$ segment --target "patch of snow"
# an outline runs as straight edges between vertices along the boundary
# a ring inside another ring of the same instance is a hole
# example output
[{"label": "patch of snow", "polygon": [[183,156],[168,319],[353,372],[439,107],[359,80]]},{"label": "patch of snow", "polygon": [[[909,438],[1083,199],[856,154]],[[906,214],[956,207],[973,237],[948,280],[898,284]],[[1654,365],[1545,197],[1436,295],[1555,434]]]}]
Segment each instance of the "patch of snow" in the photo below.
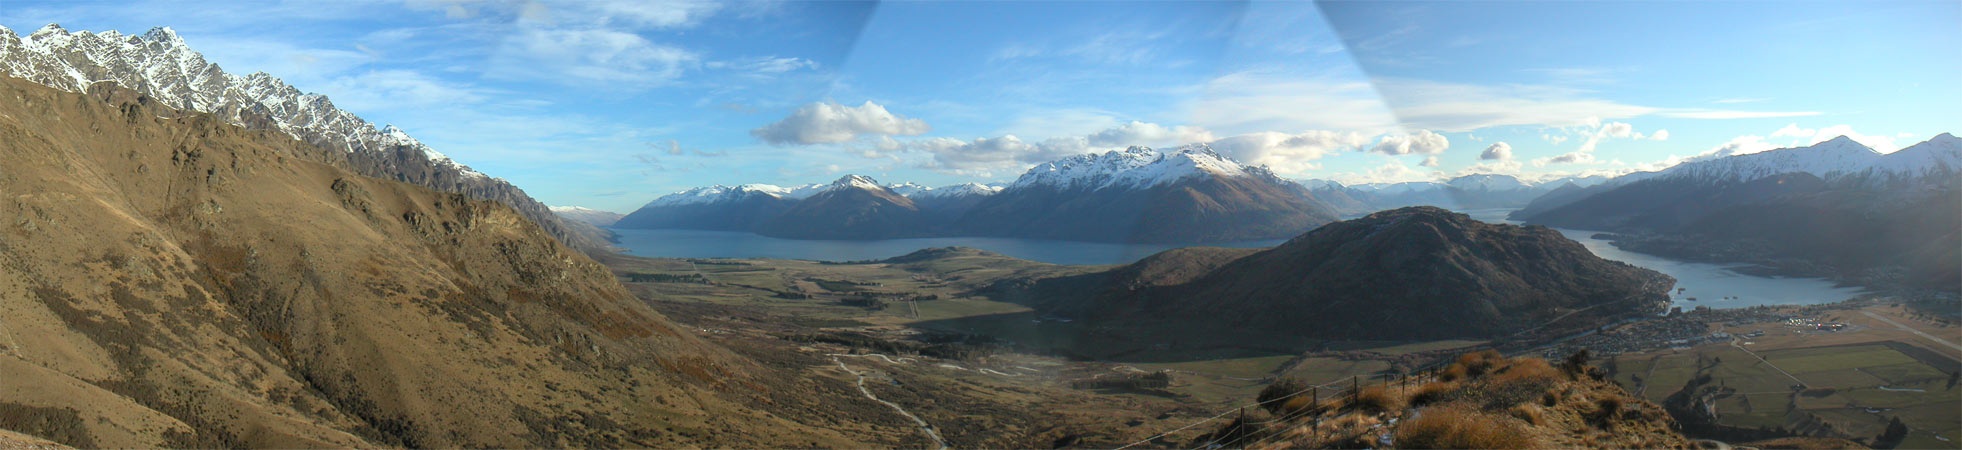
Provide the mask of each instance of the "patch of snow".
[{"label": "patch of snow", "polygon": [[1199,176],[1242,177],[1264,169],[1250,168],[1238,162],[1222,156],[1205,144],[1189,144],[1168,152],[1160,152],[1147,147],[1135,146],[1122,151],[1077,155],[1037,165],[1027,171],[1011,185],[1010,189],[1037,187],[1047,187],[1064,190],[1098,190],[1115,187],[1132,188],[1146,188]]}]

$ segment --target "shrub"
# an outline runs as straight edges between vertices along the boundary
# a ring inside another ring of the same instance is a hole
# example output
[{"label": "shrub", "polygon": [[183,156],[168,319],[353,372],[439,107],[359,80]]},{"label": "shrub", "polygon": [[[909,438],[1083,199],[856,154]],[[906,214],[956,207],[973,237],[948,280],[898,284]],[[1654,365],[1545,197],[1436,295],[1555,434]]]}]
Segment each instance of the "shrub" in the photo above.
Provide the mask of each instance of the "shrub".
[{"label": "shrub", "polygon": [[1595,410],[1590,413],[1591,418],[1599,425],[1605,428],[1612,426],[1612,420],[1618,417],[1621,412],[1623,407],[1622,400],[1618,397],[1609,396],[1600,398],[1595,401]]},{"label": "shrub", "polygon": [[1521,426],[1507,418],[1456,407],[1425,408],[1417,417],[1402,422],[1394,432],[1395,446],[1402,448],[1466,449],[1519,449],[1536,447]]},{"label": "shrub", "polygon": [[1262,404],[1263,408],[1271,412],[1281,411],[1284,405],[1293,401],[1293,397],[1306,397],[1310,386],[1307,382],[1294,378],[1283,378],[1267,386],[1260,391],[1256,400]]},{"label": "shrub", "polygon": [[1411,406],[1422,406],[1447,400],[1456,390],[1457,384],[1449,382],[1427,383],[1419,387],[1410,395],[1408,400]]},{"label": "shrub", "polygon": [[1304,394],[1292,397],[1285,401],[1277,402],[1280,406],[1277,408],[1270,408],[1270,411],[1283,416],[1300,416],[1304,412],[1321,406],[1317,400],[1308,395]]},{"label": "shrub", "polygon": [[1356,409],[1373,412],[1385,412],[1395,410],[1400,406],[1396,398],[1382,386],[1366,388],[1356,395],[1350,407]]},{"label": "shrub", "polygon": [[1488,349],[1482,351],[1467,353],[1460,356],[1451,366],[1446,368],[1443,378],[1447,381],[1482,376],[1496,366],[1505,361],[1504,357],[1496,351]]}]

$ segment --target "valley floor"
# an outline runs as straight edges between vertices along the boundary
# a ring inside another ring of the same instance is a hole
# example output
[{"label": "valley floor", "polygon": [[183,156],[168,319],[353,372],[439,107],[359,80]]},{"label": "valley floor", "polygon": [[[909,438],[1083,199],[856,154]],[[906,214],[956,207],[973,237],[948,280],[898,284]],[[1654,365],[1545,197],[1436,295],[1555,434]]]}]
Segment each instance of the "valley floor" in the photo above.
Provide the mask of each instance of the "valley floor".
[{"label": "valley floor", "polygon": [[[1287,342],[1248,346],[1257,340],[1180,336],[1177,330],[1105,330],[1042,315],[1021,305],[989,299],[980,288],[1000,279],[1033,274],[1068,274],[1098,267],[1049,265],[972,251],[901,263],[838,263],[758,259],[655,259],[613,255],[605,260],[637,296],[704,337],[781,370],[786,380],[804,377],[833,387],[810,408],[832,408],[856,421],[880,423],[895,444],[932,447],[935,440],[898,410],[913,414],[952,447],[1120,446],[1158,436],[1157,443],[1185,442],[1217,428],[1220,412],[1246,406],[1263,387],[1285,378],[1332,386],[1327,392],[1389,372],[1429,366],[1473,348],[1491,346],[1558,356],[1585,346],[1610,356],[1601,360],[1617,382],[1633,394],[1662,404],[1700,373],[1731,389],[1714,398],[1721,425],[1797,429],[1799,424],[1831,423],[1836,437],[1871,437],[1897,415],[1914,430],[1907,442],[1927,447],[1955,447],[1962,390],[1944,387],[1962,352],[1941,342],[1962,342],[1962,330],[1902,307],[1876,302],[1731,310],[1706,310],[1626,324],[1607,331],[1548,345],[1455,340],[1415,342]],[[862,377],[866,390],[888,405],[866,398],[851,387]],[[1845,323],[1838,332],[1818,331],[1818,323]],[[1791,386],[1800,382],[1813,388],[1795,395]]]}]

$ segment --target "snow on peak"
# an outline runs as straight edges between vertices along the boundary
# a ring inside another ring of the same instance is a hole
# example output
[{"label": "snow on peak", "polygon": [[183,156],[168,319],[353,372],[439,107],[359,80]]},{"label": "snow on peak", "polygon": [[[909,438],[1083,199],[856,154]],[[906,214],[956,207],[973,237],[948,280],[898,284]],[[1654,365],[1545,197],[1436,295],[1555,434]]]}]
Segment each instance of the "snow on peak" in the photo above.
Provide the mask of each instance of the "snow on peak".
[{"label": "snow on peak", "polygon": [[933,190],[933,188],[916,183],[910,182],[900,183],[887,185],[885,188],[901,196],[910,197],[916,194]]},{"label": "snow on peak", "polygon": [[151,29],[143,35],[146,40],[171,44],[181,44],[184,42],[173,29],[167,26],[159,26]]},{"label": "snow on peak", "polygon": [[699,187],[662,196],[646,205],[648,207],[705,204],[744,199],[757,195],[762,195],[786,199],[802,199],[823,190],[827,185],[810,184],[791,187],[784,187],[767,184],[744,184],[732,187],[719,184],[705,187]]},{"label": "snow on peak", "polygon": [[1175,182],[1189,177],[1210,176],[1233,177],[1246,176],[1253,170],[1236,161],[1222,156],[1206,144],[1189,144],[1165,153],[1146,147],[1134,146],[1121,151],[1076,155],[1038,165],[1025,172],[1010,188],[1042,186],[1065,190],[1076,189],[1098,190],[1114,187],[1144,188]]},{"label": "snow on peak", "polygon": [[0,28],[0,75],[9,75],[70,92],[84,92],[96,82],[111,82],[132,89],[174,108],[215,114],[234,124],[243,125],[250,119],[267,118],[271,127],[313,145],[350,152],[387,152],[403,145],[424,155],[432,165],[471,180],[489,178],[456,162],[393,127],[379,128],[348,111],[337,109],[324,95],[305,93],[268,74],[258,73],[242,76],[227,73],[195,51],[170,27],[155,27],[142,34],[126,36],[116,31],[70,33],[57,24],[49,24],[22,40],[8,29]]},{"label": "snow on peak", "polygon": [[918,199],[959,197],[966,196],[989,196],[1000,192],[1004,188],[997,186],[990,186],[972,182],[934,188],[928,188],[909,194],[902,194],[908,197]]},{"label": "snow on peak", "polygon": [[853,175],[846,175],[831,183],[827,189],[852,188],[862,189],[874,191],[880,191],[885,189],[883,186],[879,185],[877,181],[871,178],[859,175],[851,174]]},{"label": "snow on peak", "polygon": [[606,211],[579,206],[548,206],[549,210],[556,213],[567,213],[590,212],[608,212]]},{"label": "snow on peak", "polygon": [[46,35],[65,35],[70,34],[63,27],[56,23],[49,23],[36,31],[30,35],[30,38],[37,38]]},{"label": "snow on peak", "polygon": [[1936,175],[1951,175],[1962,168],[1962,146],[1954,136],[1945,134],[1887,155],[1882,154],[1845,136],[1841,136],[1809,146],[1789,148],[1684,163],[1649,175],[1637,174],[1649,179],[1684,178],[1713,182],[1723,181],[1744,182],[1782,174],[1807,173],[1828,180],[1850,177],[1867,177],[1874,179]]},{"label": "snow on peak", "polygon": [[1448,180],[1443,184],[1467,191],[1489,192],[1521,190],[1530,188],[1531,186],[1512,176],[1500,174],[1471,174]]}]

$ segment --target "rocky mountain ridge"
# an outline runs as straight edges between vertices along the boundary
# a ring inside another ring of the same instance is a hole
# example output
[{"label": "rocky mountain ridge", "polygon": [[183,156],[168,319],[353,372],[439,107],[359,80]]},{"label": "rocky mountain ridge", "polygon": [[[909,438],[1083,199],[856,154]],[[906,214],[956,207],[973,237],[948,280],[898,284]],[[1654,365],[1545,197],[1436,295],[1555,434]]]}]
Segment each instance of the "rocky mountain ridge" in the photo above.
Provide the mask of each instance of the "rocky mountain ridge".
[{"label": "rocky mountain ridge", "polygon": [[447,192],[455,192],[510,205],[567,244],[590,252],[606,248],[607,232],[583,223],[560,220],[543,205],[506,181],[484,175],[445,156],[391,125],[380,127],[335,106],[325,95],[305,93],[266,72],[241,76],[228,73],[193,50],[172,28],[158,27],[139,35],[125,35],[116,31],[71,32],[53,23],[23,37],[0,26],[0,73],[70,92],[83,93],[96,83],[112,83],[131,89],[169,108],[209,113],[246,128],[274,130],[337,154],[316,155],[320,159],[343,164],[362,175],[401,181]]}]

